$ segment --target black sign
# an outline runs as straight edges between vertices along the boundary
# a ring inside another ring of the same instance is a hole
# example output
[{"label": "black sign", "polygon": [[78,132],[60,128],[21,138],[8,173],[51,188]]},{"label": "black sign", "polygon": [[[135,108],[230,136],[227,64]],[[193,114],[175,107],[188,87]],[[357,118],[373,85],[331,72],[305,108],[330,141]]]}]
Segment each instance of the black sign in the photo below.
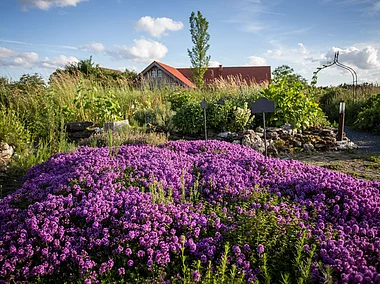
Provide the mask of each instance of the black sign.
[{"label": "black sign", "polygon": [[275,112],[275,106],[274,101],[269,101],[267,98],[263,97],[259,99],[256,102],[252,103],[251,109],[252,113],[271,113]]}]

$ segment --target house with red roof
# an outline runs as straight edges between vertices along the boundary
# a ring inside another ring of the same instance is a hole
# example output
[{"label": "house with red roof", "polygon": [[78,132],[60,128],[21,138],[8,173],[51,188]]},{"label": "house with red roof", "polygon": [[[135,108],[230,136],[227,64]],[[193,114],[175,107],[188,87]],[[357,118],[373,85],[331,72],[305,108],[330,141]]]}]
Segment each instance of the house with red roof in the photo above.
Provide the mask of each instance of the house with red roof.
[{"label": "house with red roof", "polygon": [[[248,84],[256,84],[269,83],[271,78],[271,66],[252,66],[224,67],[219,64],[219,67],[209,67],[205,74],[204,79],[206,84],[209,84],[213,82],[217,79],[228,79],[233,78],[237,80],[244,81]],[[165,83],[174,86],[181,86],[189,88],[196,88],[195,84],[191,80],[191,68],[175,68],[160,62],[154,61],[140,73],[140,77],[149,82],[157,82],[157,84]]]},{"label": "house with red roof", "polygon": [[174,86],[181,86],[189,88],[196,88],[195,84],[192,82],[180,72],[175,68],[157,61],[153,61],[150,65],[145,68],[139,75],[141,77],[146,81],[151,82],[157,82],[157,84],[168,84]]}]

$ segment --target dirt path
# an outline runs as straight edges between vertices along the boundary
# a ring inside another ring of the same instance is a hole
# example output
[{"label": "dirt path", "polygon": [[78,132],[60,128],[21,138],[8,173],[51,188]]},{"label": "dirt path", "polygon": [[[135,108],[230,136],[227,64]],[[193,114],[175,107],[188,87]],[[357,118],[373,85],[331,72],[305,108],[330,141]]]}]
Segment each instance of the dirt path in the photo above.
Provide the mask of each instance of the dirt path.
[{"label": "dirt path", "polygon": [[348,128],[346,128],[346,134],[349,139],[359,146],[359,148],[355,150],[343,151],[319,152],[307,153],[300,153],[289,156],[280,157],[283,159],[293,159],[298,160],[310,165],[314,165],[349,174],[358,178],[369,180],[380,180],[380,136],[369,133],[358,131]]},{"label": "dirt path", "polygon": [[346,127],[345,132],[346,132],[346,136],[352,141],[359,146],[359,151],[368,152],[370,152],[376,154],[376,153],[380,154],[380,135],[376,135],[369,133],[351,129],[352,128]]}]

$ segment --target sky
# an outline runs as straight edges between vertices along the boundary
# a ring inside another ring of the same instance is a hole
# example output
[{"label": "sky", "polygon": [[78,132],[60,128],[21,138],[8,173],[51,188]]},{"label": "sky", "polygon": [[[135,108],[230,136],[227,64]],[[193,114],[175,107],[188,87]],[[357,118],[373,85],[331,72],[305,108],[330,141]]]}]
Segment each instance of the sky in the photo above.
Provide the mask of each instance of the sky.
[{"label": "sky", "polygon": [[[192,12],[200,11],[209,23],[210,45],[208,53],[211,57],[210,66],[257,66],[270,65],[272,70],[281,65],[288,65],[310,82],[314,72],[318,67],[333,61],[334,53],[339,51],[339,62],[349,66],[357,72],[359,84],[365,82],[380,84],[380,0],[180,0],[0,0],[0,76],[13,80],[18,80],[22,74],[31,74],[38,73],[44,78],[48,78],[51,73],[67,64],[92,57],[93,61],[103,67],[140,72],[154,60],[176,67],[190,67],[190,60],[187,51],[192,45],[189,27],[189,18]],[[318,85],[326,86],[352,82],[352,75],[345,69],[334,66],[323,70],[318,75]]]}]

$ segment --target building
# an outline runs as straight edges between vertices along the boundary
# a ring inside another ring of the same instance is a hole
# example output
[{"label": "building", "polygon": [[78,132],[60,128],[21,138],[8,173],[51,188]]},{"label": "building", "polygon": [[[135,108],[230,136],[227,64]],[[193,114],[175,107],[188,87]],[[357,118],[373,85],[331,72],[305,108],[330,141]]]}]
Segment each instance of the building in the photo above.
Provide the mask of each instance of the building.
[{"label": "building", "polygon": [[174,86],[181,86],[189,88],[196,88],[195,84],[193,83],[186,77],[175,68],[159,62],[154,61],[139,74],[140,77],[144,78],[144,80],[151,83],[164,84],[168,84]]},{"label": "building", "polygon": [[[219,67],[210,67],[206,72],[204,78],[206,84],[209,84],[213,82],[217,79],[225,79],[227,80],[233,78],[237,80],[244,81],[248,84],[257,84],[268,83],[271,78],[271,70],[270,66],[251,66],[229,67],[224,67],[220,64]],[[140,76],[149,82],[167,83],[171,85],[176,85],[193,88],[197,86],[191,81],[191,68],[175,68],[159,62],[154,61],[140,73]]]}]

